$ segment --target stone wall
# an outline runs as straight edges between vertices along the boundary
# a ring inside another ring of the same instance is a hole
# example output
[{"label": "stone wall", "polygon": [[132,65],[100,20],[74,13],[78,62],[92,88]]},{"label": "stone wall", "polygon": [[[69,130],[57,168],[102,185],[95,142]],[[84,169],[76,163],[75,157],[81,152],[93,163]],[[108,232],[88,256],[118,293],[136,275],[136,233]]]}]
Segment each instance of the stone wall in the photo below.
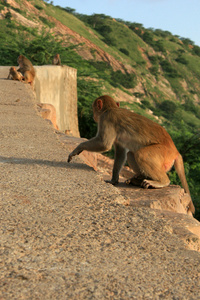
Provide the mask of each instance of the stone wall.
[{"label": "stone wall", "polygon": [[73,68],[66,66],[60,66],[46,65],[44,66],[35,66],[36,71],[36,75],[34,88],[36,93],[36,100],[41,103],[46,103],[51,104],[55,107],[56,111],[57,124],[59,129],[63,132],[72,132],[73,136],[80,137],[78,126],[77,105],[77,70]]}]

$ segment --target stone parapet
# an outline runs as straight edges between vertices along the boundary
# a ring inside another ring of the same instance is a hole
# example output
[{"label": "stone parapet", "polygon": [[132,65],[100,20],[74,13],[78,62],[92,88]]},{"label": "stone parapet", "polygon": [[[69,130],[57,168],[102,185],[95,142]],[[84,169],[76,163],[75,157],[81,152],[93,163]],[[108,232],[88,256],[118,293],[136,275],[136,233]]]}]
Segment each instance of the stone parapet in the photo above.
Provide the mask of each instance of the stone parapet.
[{"label": "stone parapet", "polygon": [[41,103],[51,104],[55,107],[56,111],[56,116],[58,128],[63,132],[68,131],[72,132],[73,136],[80,137],[78,126],[77,105],[77,70],[73,68],[66,66],[58,66],[46,65],[44,66],[36,66],[36,75],[34,87],[36,95],[36,100]]}]

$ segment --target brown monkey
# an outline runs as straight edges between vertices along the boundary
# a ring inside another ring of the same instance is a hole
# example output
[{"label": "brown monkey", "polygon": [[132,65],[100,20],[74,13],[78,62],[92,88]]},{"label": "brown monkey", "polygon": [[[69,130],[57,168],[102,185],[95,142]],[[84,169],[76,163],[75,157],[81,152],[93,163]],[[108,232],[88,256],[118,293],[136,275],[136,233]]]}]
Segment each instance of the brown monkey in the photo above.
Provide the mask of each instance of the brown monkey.
[{"label": "brown monkey", "polygon": [[23,75],[19,72],[18,72],[14,66],[10,68],[8,77],[6,78],[9,79],[15,80],[22,81],[22,79],[24,79]]},{"label": "brown monkey", "polygon": [[37,106],[38,110],[40,113],[43,119],[49,120],[53,125],[55,129],[59,130],[58,125],[57,127],[56,116],[56,111],[55,107],[51,104],[43,103],[38,103]]},{"label": "brown monkey", "polygon": [[[98,131],[96,137],[80,144],[69,154],[68,162],[72,161],[72,157],[79,154],[84,150],[98,152],[104,152],[110,150],[113,144],[115,148],[115,157],[111,182],[113,184],[117,184],[119,179],[119,173],[126,159],[133,170],[135,174],[129,181],[134,184],[140,185],[144,188],[152,187],[155,188],[161,188],[169,185],[170,181],[166,173],[170,170],[173,165],[174,165],[186,193],[190,194],[186,179],[182,157],[176,148],[170,136],[162,126],[142,116],[123,108],[119,108],[116,102],[110,97],[105,95],[96,99],[93,104],[93,115],[94,119],[98,124]],[[191,199],[189,206],[189,211],[196,212]]]},{"label": "brown monkey", "polygon": [[32,87],[35,76],[35,70],[31,62],[25,56],[21,55],[20,55],[17,60],[17,61],[19,65],[19,69],[17,71],[21,72],[23,74],[25,82],[31,84]]},{"label": "brown monkey", "polygon": [[59,54],[56,54],[53,59],[52,64],[55,65],[61,65],[61,61],[60,56]]}]

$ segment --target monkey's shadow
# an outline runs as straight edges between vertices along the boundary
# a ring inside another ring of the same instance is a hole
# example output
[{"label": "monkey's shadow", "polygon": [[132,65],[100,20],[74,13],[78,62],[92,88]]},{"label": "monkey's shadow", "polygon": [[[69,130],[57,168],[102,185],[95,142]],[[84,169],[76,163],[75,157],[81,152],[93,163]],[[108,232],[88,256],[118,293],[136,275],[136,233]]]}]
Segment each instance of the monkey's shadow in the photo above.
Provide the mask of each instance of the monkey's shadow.
[{"label": "monkey's shadow", "polygon": [[0,156],[0,164],[7,164],[26,165],[44,165],[54,167],[70,169],[74,168],[79,169],[92,169],[92,170],[94,169],[84,164],[78,163],[70,163],[70,164],[66,161],[59,161],[34,159],[23,158],[15,157],[8,157]]}]

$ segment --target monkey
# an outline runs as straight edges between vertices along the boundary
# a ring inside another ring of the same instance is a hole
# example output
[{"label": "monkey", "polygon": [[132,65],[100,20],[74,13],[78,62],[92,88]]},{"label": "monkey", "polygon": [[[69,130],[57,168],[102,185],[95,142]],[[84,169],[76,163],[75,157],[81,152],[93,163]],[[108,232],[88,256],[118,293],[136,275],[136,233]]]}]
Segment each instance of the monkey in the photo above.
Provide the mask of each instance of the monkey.
[{"label": "monkey", "polygon": [[73,134],[72,130],[65,130],[65,134],[69,136],[73,136]]},{"label": "monkey", "polygon": [[[150,187],[155,188],[160,188],[168,186],[170,182],[168,175],[166,174],[174,165],[180,179],[183,187],[186,193],[190,194],[189,188],[186,179],[182,157],[173,142],[171,137],[163,127],[155,122],[124,108],[119,108],[115,100],[106,94],[97,98],[93,103],[93,116],[94,120],[98,125],[98,130],[96,136],[85,142],[80,143],[68,156],[68,162],[72,161],[72,157],[78,155],[84,150],[96,152],[104,152],[110,150],[113,144],[115,151],[115,155],[111,183],[114,185],[118,184],[120,171],[126,160],[133,171],[135,175],[126,183],[131,183],[134,185],[138,185],[146,189]],[[195,213],[195,209],[191,198],[187,212]]]},{"label": "monkey", "polygon": [[22,79],[24,79],[23,75],[19,72],[18,72],[14,66],[10,68],[8,77],[6,78],[9,79],[15,80],[22,81]]},{"label": "monkey", "polygon": [[60,55],[58,54],[56,54],[53,59],[52,63],[53,65],[57,65],[61,66],[61,62]]},{"label": "monkey", "polygon": [[31,87],[33,84],[33,83],[35,76],[35,70],[32,64],[29,59],[28,60],[25,56],[21,55],[20,54],[17,60],[17,61],[19,65],[19,69],[17,71],[22,73],[23,74],[25,83],[30,83]]},{"label": "monkey", "polygon": [[56,116],[56,111],[55,107],[51,104],[43,103],[38,103],[37,106],[37,108],[41,115],[43,119],[49,120],[53,125],[56,130],[59,130],[58,125],[57,127]]}]

